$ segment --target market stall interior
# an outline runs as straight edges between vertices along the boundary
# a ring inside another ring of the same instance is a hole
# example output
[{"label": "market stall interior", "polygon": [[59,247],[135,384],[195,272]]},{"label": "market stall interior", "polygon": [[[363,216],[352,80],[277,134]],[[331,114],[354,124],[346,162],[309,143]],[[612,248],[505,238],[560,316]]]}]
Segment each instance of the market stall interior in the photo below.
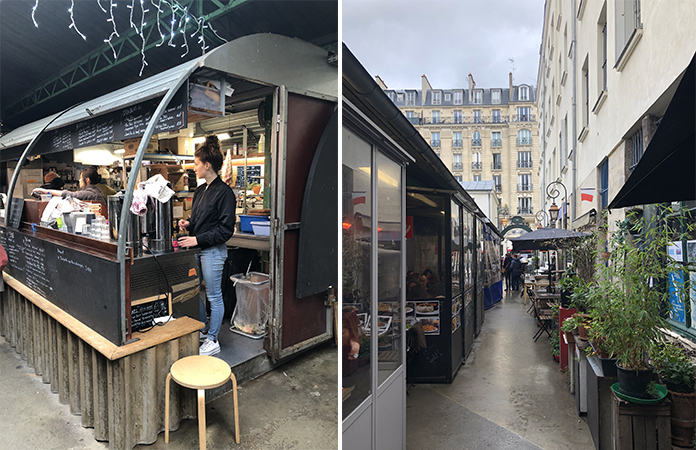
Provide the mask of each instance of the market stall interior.
[{"label": "market stall interior", "polygon": [[[185,353],[198,334],[199,283],[195,249],[178,248],[176,222],[191,216],[193,192],[201,185],[193,170],[194,151],[198,141],[213,133],[220,139],[225,160],[219,176],[236,191],[237,230],[227,243],[228,257],[222,278],[226,313],[219,339],[223,349],[219,356],[232,366],[240,382],[264,373],[286,358],[333,338],[333,290],[337,275],[335,204],[325,200],[336,196],[337,146],[337,68],[326,51],[301,41],[270,34],[245,36],[215,49],[203,57],[0,136],[0,161],[17,161],[14,167],[8,162],[8,207],[0,238],[11,259],[3,278],[11,287],[9,296],[24,299],[45,311],[56,309],[56,321],[112,362],[137,350],[186,338]],[[33,190],[43,184],[45,175],[55,171],[65,182],[67,191],[76,190],[83,167],[98,166],[104,185],[121,192],[108,198],[107,203],[50,197],[41,191],[40,198],[32,198]],[[16,311],[0,304],[3,331],[19,337],[22,324],[7,318]],[[307,240],[313,227],[331,231]],[[323,267],[309,276],[304,272],[319,264]],[[35,327],[36,339],[43,339],[41,327]]]}]

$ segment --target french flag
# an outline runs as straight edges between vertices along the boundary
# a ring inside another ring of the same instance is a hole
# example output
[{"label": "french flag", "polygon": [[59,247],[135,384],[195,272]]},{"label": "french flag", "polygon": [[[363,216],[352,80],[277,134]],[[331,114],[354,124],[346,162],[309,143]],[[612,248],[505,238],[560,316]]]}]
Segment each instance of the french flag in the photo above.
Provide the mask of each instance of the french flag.
[{"label": "french flag", "polygon": [[366,192],[368,191],[353,191],[352,194],[353,205],[364,204],[366,204]]},{"label": "french flag", "polygon": [[591,187],[592,188],[581,188],[581,201],[585,201],[592,202],[594,197],[595,188]]}]

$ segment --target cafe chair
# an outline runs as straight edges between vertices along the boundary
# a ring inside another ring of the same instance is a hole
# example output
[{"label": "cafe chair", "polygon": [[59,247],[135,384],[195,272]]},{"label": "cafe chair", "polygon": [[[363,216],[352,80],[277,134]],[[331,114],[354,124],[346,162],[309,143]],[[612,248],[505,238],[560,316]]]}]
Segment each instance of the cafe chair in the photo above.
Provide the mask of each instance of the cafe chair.
[{"label": "cafe chair", "polygon": [[542,301],[536,298],[532,300],[534,316],[538,324],[539,328],[533,338],[535,343],[541,335],[545,332],[550,339],[551,335],[551,331],[554,325],[553,317],[550,310],[542,309]]},{"label": "cafe chair", "polygon": [[238,395],[236,378],[228,364],[222,360],[211,356],[199,355],[193,355],[181,359],[172,364],[166,379],[165,406],[165,443],[169,443],[169,414],[170,380],[172,379],[178,384],[184,387],[197,390],[198,396],[199,449],[206,450],[205,390],[219,387],[231,379],[233,384],[234,417],[235,423],[235,443],[240,444],[238,409]]}]

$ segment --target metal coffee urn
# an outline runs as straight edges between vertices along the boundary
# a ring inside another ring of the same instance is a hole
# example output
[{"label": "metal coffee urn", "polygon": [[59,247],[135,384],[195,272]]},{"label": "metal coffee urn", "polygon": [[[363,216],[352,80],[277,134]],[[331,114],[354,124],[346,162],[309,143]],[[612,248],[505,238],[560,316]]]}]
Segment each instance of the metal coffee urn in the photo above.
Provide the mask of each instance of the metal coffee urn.
[{"label": "metal coffee urn", "polygon": [[[124,196],[120,195],[108,196],[108,215],[110,234],[110,239],[114,240],[118,240],[120,222]],[[132,249],[134,258],[142,255],[142,251],[140,227],[140,217],[129,210],[130,218],[126,241],[126,245]]]},{"label": "metal coffee urn", "polygon": [[[148,230],[150,238],[148,246],[152,252],[159,253],[173,250],[172,242],[173,230],[173,202],[171,199],[164,203],[154,199],[154,216],[152,221],[148,221],[152,228]],[[148,216],[150,216],[150,211],[151,203],[148,201]]]}]

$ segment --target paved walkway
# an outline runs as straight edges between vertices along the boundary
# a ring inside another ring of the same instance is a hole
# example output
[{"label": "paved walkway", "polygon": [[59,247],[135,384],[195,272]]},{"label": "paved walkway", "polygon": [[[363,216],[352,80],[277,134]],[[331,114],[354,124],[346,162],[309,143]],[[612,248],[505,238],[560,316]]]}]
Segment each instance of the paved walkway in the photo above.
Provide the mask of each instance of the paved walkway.
[{"label": "paved walkway", "polygon": [[[239,394],[241,445],[234,444],[234,423],[231,392],[207,404],[207,449],[321,450],[337,448],[338,437],[337,390],[337,348],[330,344],[325,344],[240,387]],[[108,443],[95,441],[92,429],[81,427],[80,416],[70,415],[68,405],[60,404],[57,395],[50,392],[50,385],[42,382],[4,339],[0,338],[0,450],[71,449],[108,450]],[[160,433],[155,444],[135,446],[137,450],[186,450],[198,448],[198,436],[197,419],[182,421],[179,430],[170,433],[170,444],[163,444],[164,432]]]},{"label": "paved walkway", "polygon": [[493,308],[486,311],[483,327],[466,362],[451,385],[421,384],[411,386],[407,400],[407,445],[409,449],[505,449],[586,450],[594,449],[588,425],[576,412],[575,399],[567,389],[567,375],[559,371],[559,364],[553,360],[549,343],[545,336],[534,343],[532,337],[536,331],[536,325],[532,316],[528,314],[518,293],[510,292]]}]

